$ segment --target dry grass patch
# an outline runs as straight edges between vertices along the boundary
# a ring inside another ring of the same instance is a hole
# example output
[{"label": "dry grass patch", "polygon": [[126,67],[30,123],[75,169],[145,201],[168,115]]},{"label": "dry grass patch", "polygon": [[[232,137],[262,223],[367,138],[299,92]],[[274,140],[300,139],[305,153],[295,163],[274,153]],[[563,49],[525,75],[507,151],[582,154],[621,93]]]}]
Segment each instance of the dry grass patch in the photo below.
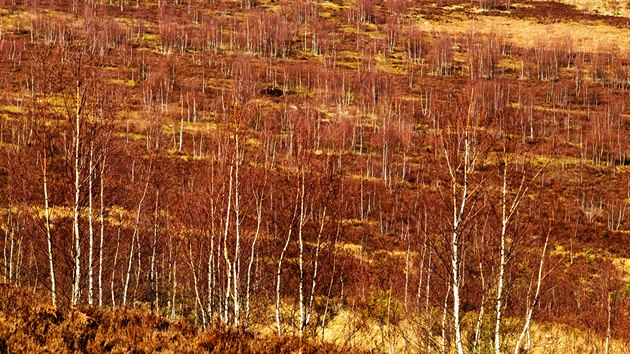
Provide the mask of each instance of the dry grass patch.
[{"label": "dry grass patch", "polygon": [[427,21],[417,24],[421,30],[429,32],[445,32],[462,35],[468,32],[472,29],[482,34],[496,33],[505,35],[512,44],[525,48],[531,48],[543,43],[547,43],[556,39],[571,38],[575,50],[590,52],[603,48],[614,46],[623,51],[630,50],[630,38],[628,30],[602,24],[588,24],[573,22],[566,22],[546,24],[537,22],[533,20],[518,19],[496,16],[481,16],[476,18],[446,23],[435,21]]}]

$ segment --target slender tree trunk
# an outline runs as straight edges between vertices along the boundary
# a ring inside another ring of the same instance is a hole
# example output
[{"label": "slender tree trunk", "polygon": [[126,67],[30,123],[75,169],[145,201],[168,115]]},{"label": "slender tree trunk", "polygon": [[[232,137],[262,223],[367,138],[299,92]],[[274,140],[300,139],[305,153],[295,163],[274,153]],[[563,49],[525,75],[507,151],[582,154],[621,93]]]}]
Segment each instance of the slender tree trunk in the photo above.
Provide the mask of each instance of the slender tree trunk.
[{"label": "slender tree trunk", "polygon": [[93,289],[93,267],[94,263],[93,252],[94,243],[93,212],[93,174],[94,164],[93,160],[94,150],[93,141],[90,141],[89,171],[88,182],[88,224],[89,228],[88,263],[88,304],[93,306],[93,300],[94,296]]},{"label": "slender tree trunk", "polygon": [[[499,275],[497,282],[496,317],[494,340],[495,354],[501,354],[501,322],[503,303],[504,282],[506,269],[506,243],[508,226],[516,212],[521,202],[529,189],[529,187],[525,187],[525,176],[522,177],[519,187],[509,206],[507,198],[509,192],[507,183],[508,175],[508,163],[505,143],[503,149],[504,160],[503,169],[503,181],[501,199],[501,223],[500,246]],[[534,176],[532,181],[538,177],[542,170],[541,168]]]},{"label": "slender tree trunk", "polygon": [[[420,261],[420,267],[418,279],[418,285],[416,299],[416,312],[418,312],[420,308],[421,295],[422,289],[424,272],[426,252],[428,247],[428,235],[425,231],[425,236],[422,254]],[[426,216],[426,212],[425,210],[425,214]]]},{"label": "slender tree trunk", "polygon": [[317,282],[318,269],[319,263],[319,254],[321,247],[321,239],[323,232],[325,222],[326,214],[326,208],[325,206],[322,214],[320,226],[316,242],[316,246],[314,263],[313,270],[311,289],[309,302],[307,314],[306,313],[305,328],[309,325],[312,312]]},{"label": "slender tree trunk", "polygon": [[408,294],[409,290],[410,268],[410,261],[411,247],[411,243],[409,235],[409,225],[406,226],[405,236],[407,243],[407,247],[405,259],[405,275],[404,298],[404,309],[406,313],[408,310]]},{"label": "slender tree trunk", "polygon": [[103,303],[103,288],[102,284],[103,278],[103,255],[104,233],[104,224],[105,226],[104,217],[104,181],[105,159],[106,161],[105,153],[103,153],[103,158],[101,162],[102,163],[100,171],[100,224],[99,247],[99,258],[98,281],[98,299],[99,307],[102,307]]},{"label": "slender tree trunk", "polygon": [[[282,266],[285,254],[289,246],[293,231],[293,225],[294,219],[298,209],[297,199],[294,207],[292,220],[290,222],[289,228],[286,241],[279,257],[276,275],[276,296],[275,311],[276,327],[278,335],[281,335],[280,306],[280,298],[281,280]],[[296,197],[298,196],[296,193]]]},{"label": "slender tree trunk", "polygon": [[607,312],[608,316],[607,321],[607,326],[605,342],[605,354],[609,354],[610,352],[611,329],[612,315],[612,294],[609,290],[607,298]]},{"label": "slender tree trunk", "polygon": [[232,277],[231,262],[229,257],[228,246],[229,229],[231,210],[232,193],[233,185],[233,166],[231,166],[229,172],[228,200],[228,205],[227,205],[223,239],[223,253],[224,259],[226,263],[226,286],[224,304],[224,321],[226,324],[229,320],[229,300],[231,289],[231,281]]},{"label": "slender tree trunk", "polygon": [[506,208],[507,184],[507,166],[504,166],[502,197],[502,220],[500,240],[500,250],[499,275],[497,285],[496,316],[494,339],[495,354],[501,354],[500,327],[501,323],[503,292],[503,286],[505,271],[505,247],[508,219]]},{"label": "slender tree trunk", "polygon": [[463,354],[463,347],[461,334],[460,317],[460,308],[459,285],[459,274],[458,270],[459,266],[458,259],[458,236],[457,232],[453,232],[452,245],[453,256],[452,257],[452,267],[453,277],[452,281],[453,301],[453,320],[455,332],[455,337],[458,354]]},{"label": "slender tree trunk", "polygon": [[3,246],[3,258],[5,266],[4,269],[4,278],[5,282],[10,282],[9,269],[10,261],[9,263],[10,255],[8,251],[8,246],[10,242],[11,226],[10,228],[11,222],[11,207],[9,204],[9,211],[7,217],[7,227],[5,230],[5,234]]},{"label": "slender tree trunk", "polygon": [[159,209],[158,211],[159,203],[159,191],[160,190],[156,189],[155,205],[154,214],[154,229],[152,243],[152,247],[150,265],[150,306],[152,310],[155,306],[156,296],[155,297],[156,292],[155,286],[156,280],[156,272],[155,268],[156,258],[156,253],[159,229],[158,219],[159,215]]},{"label": "slender tree trunk", "polygon": [[479,265],[481,283],[482,295],[480,308],[476,326],[473,347],[473,354],[477,353],[479,341],[480,340],[482,323],[483,323],[483,318],[485,314],[485,302],[486,304],[485,287],[486,287],[482,263],[480,260]]},{"label": "slender tree trunk", "polygon": [[[49,198],[48,194],[47,179],[47,151],[46,140],[44,141],[43,162],[43,186],[45,209],[45,216],[46,230],[48,257],[49,268],[51,284],[51,301],[53,306],[56,307],[56,287],[54,266],[52,245],[53,243],[51,231],[50,218]],[[9,206],[9,214],[12,212]],[[9,223],[7,223],[7,230],[9,227]],[[5,243],[6,246],[6,240]]]},{"label": "slender tree trunk", "polygon": [[447,290],[443,305],[443,313],[441,327],[442,344],[441,346],[442,354],[446,354],[447,352],[447,345],[446,347],[447,339],[446,331],[447,319],[448,300],[450,293],[451,287],[448,287]]},{"label": "slender tree trunk", "polygon": [[305,222],[305,208],[304,204],[305,194],[305,180],[304,171],[301,171],[301,184],[300,207],[300,213],[298,229],[299,263],[299,318],[300,322],[299,329],[299,334],[302,338],[305,322],[304,292],[304,256],[303,229]]},{"label": "slender tree trunk", "polygon": [[[208,289],[207,298],[207,311],[209,319],[212,322],[214,319],[214,297],[215,279],[214,250],[215,236],[214,223],[214,219],[210,222],[212,223],[210,239],[210,246],[208,252],[207,277],[207,285]],[[212,214],[214,214],[214,206],[211,206]],[[213,218],[215,216],[210,216]]]},{"label": "slender tree trunk", "polygon": [[[17,253],[16,257],[17,257],[15,265],[14,275],[15,281],[13,282],[19,286],[21,286],[22,285],[21,280],[21,271],[24,258],[24,254],[22,249],[23,241],[23,235],[20,235],[20,236],[17,241]],[[19,230],[19,225],[18,228]]]},{"label": "slender tree trunk", "polygon": [[329,304],[331,297],[332,289],[336,272],[337,258],[337,252],[339,248],[337,246],[337,242],[340,231],[340,229],[338,226],[337,233],[333,246],[334,248],[332,269],[330,278],[330,282],[328,288],[326,296],[326,301],[320,327],[321,327],[321,336],[323,341],[326,337],[325,336],[325,331],[326,321],[328,313],[329,308]]},{"label": "slender tree trunk", "polygon": [[261,195],[259,202],[257,204],[257,224],[255,233],[254,238],[252,242],[251,251],[247,272],[246,289],[246,296],[245,319],[245,327],[247,328],[249,322],[250,308],[251,286],[251,274],[254,260],[255,256],[255,249],[257,241],[259,236],[262,218],[263,199]]},{"label": "slender tree trunk", "polygon": [[427,266],[427,276],[425,294],[425,313],[428,314],[428,326],[426,346],[426,353],[430,352],[431,343],[433,339],[433,334],[432,330],[433,326],[433,315],[430,309],[430,295],[431,273],[432,253],[432,249],[429,248],[429,252]]},{"label": "slender tree trunk", "polygon": [[73,266],[74,270],[72,290],[71,305],[76,306],[79,300],[80,294],[80,280],[81,272],[80,268],[81,252],[80,244],[79,221],[80,176],[80,127],[81,97],[80,86],[77,82],[76,95],[76,113],[75,120],[74,153],[74,197],[73,220],[74,257]]},{"label": "slender tree trunk", "polygon": [[533,312],[539,299],[540,293],[541,284],[544,277],[543,273],[544,259],[546,254],[546,250],[548,245],[549,233],[547,233],[544,244],[538,271],[537,284],[535,294],[531,305],[526,314],[526,320],[519,337],[515,345],[514,354],[518,354],[520,350],[521,343],[529,329]]},{"label": "slender tree trunk", "polygon": [[464,131],[463,161],[451,161],[447,147],[444,145],[444,151],[450,177],[451,194],[452,204],[452,232],[450,241],[451,251],[451,284],[453,295],[453,322],[455,334],[455,341],[458,354],[463,354],[463,349],[460,308],[460,262],[459,245],[467,212],[468,200],[470,197],[468,176],[474,171],[476,157],[472,149],[470,138],[471,125],[471,121],[473,114],[473,105],[474,91],[471,93],[467,119]]},{"label": "slender tree trunk", "polygon": [[140,283],[141,277],[142,262],[140,238],[137,234],[136,239],[136,254],[137,264],[134,291],[133,289],[132,298],[132,304],[135,304],[136,302],[137,297],[136,296],[138,287]]},{"label": "slender tree trunk", "polygon": [[[197,273],[197,267],[195,267],[192,250],[192,245],[189,241],[188,246],[188,258],[192,273],[193,277],[193,284],[195,293],[196,307],[199,307],[201,314],[203,327],[207,326],[206,325],[206,316],[205,309],[202,303],[200,294],[199,289],[199,285]],[[197,314],[195,314],[195,318],[197,318]]]},{"label": "slender tree trunk", "polygon": [[240,163],[240,153],[239,136],[237,131],[235,137],[234,186],[234,199],[235,233],[235,245],[233,267],[233,297],[234,319],[234,325],[238,327],[240,319],[240,298],[239,293],[240,271],[240,222],[241,224],[240,211],[239,171]]},{"label": "slender tree trunk", "polygon": [[176,304],[177,282],[176,274],[177,268],[177,263],[176,259],[173,259],[171,278],[172,278],[171,304],[171,310],[170,308],[171,315],[171,319],[174,319],[176,314]]},{"label": "slender tree trunk", "polygon": [[[459,285],[459,253],[458,249],[460,226],[460,218],[457,209],[457,187],[455,183],[452,185],[453,191],[453,196],[454,208],[453,219],[454,217],[453,229],[451,242],[452,254],[451,264],[452,278],[453,306],[453,320],[457,350],[458,354],[463,354],[463,349],[460,322],[460,308]],[[465,199],[463,199],[461,208],[463,211],[465,204]],[[463,188],[467,188],[465,184]]]},{"label": "slender tree trunk", "polygon": [[180,152],[182,151],[183,139],[183,133],[184,125],[183,114],[180,119],[179,135],[179,139],[178,152]]},{"label": "slender tree trunk", "polygon": [[117,233],[117,239],[115,249],[114,257],[112,267],[112,271],[110,281],[111,301],[112,307],[116,307],[114,283],[115,285],[115,277],[116,269],[118,258],[120,243],[122,224],[122,213],[119,216],[119,221]]},{"label": "slender tree trunk", "polygon": [[125,306],[127,303],[127,299],[128,289],[132,271],[132,267],[134,252],[134,246],[138,237],[139,227],[142,205],[146,196],[150,180],[150,176],[148,176],[147,181],[145,185],[144,190],[137,207],[134,228],[132,236],[130,245],[129,258],[127,270],[124,284],[123,291],[122,305]]},{"label": "slender tree trunk", "polygon": [[291,225],[288,233],[287,238],[279,259],[278,264],[276,275],[276,299],[275,310],[276,326],[278,335],[281,335],[280,308],[280,299],[281,277],[283,259],[290,242],[291,236],[293,229]]},{"label": "slender tree trunk", "polygon": [[215,278],[214,249],[215,239],[216,234],[215,231],[215,216],[216,214],[214,198],[215,193],[214,188],[214,164],[211,165],[210,200],[210,244],[208,252],[207,275],[207,311],[210,323],[214,320],[214,300]]}]

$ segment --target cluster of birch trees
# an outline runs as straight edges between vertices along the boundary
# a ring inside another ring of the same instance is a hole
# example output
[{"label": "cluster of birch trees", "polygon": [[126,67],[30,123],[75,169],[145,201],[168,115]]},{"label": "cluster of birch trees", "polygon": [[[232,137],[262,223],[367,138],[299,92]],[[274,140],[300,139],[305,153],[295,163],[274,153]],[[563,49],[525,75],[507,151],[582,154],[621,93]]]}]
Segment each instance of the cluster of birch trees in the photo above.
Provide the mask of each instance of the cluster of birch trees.
[{"label": "cluster of birch trees", "polygon": [[[381,350],[394,350],[401,340],[420,350],[448,352],[515,351],[531,346],[530,327],[536,316],[590,329],[609,338],[630,333],[615,317],[629,311],[620,273],[606,256],[578,235],[613,234],[628,227],[624,202],[630,195],[630,181],[620,171],[626,163],[629,68],[618,53],[576,53],[569,38],[534,48],[516,48],[500,34],[469,31],[464,35],[421,32],[411,23],[409,3],[360,1],[333,17],[356,30],[344,35],[319,1],[304,1],[272,11],[248,2],[220,2],[212,6],[245,14],[239,20],[206,10],[212,7],[204,2],[132,4],[121,1],[117,5],[77,4],[61,9],[76,22],[63,24],[61,16],[14,5],[35,15],[24,31],[14,28],[0,33],[0,66],[10,72],[0,83],[5,96],[0,101],[0,225],[3,235],[0,280],[48,293],[53,306],[143,307],[170,317],[180,316],[206,327],[218,322],[248,329],[268,327],[281,334],[322,337],[336,317],[351,316],[348,339],[366,328],[381,326]],[[523,62],[518,72],[499,68],[502,57]],[[623,247],[615,240],[610,248],[623,257]],[[153,21],[134,20],[139,15],[152,15]]]}]

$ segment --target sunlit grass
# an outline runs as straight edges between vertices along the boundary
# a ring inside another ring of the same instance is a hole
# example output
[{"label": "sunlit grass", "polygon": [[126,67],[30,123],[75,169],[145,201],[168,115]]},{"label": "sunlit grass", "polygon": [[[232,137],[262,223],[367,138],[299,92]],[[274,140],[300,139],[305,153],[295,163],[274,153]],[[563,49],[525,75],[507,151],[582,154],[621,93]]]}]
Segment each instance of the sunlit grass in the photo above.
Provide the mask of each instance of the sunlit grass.
[{"label": "sunlit grass", "polygon": [[133,80],[112,79],[111,79],[110,82],[114,84],[128,86],[128,87],[132,87],[136,86],[136,82]]}]

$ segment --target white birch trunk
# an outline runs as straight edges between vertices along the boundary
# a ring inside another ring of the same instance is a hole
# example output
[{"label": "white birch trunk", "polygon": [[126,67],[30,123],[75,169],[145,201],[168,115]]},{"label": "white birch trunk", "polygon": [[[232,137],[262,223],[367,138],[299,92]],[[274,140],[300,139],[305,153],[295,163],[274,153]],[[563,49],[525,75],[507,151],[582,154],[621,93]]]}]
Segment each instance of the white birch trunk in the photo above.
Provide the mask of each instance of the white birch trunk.
[{"label": "white birch trunk", "polygon": [[[214,289],[215,285],[214,272],[214,247],[215,237],[214,224],[214,220],[212,220],[212,228],[210,238],[210,246],[208,252],[207,275],[207,311],[210,321],[214,321]],[[214,214],[214,206],[211,206],[212,214]]]},{"label": "white birch trunk", "polygon": [[231,290],[231,281],[232,277],[231,262],[229,257],[228,246],[229,228],[231,211],[231,207],[233,180],[233,166],[231,166],[229,172],[228,200],[226,212],[226,216],[224,228],[223,243],[223,253],[224,259],[226,263],[226,284],[224,304],[223,315],[224,313],[224,321],[226,324],[229,320],[229,301]]},{"label": "white birch trunk", "polygon": [[88,182],[88,221],[89,231],[88,266],[88,304],[93,305],[94,294],[93,291],[93,268],[94,262],[93,253],[94,241],[93,218],[93,172],[94,166],[93,159],[93,155],[94,150],[93,141],[90,141],[89,171]]},{"label": "white birch trunk", "polygon": [[[49,200],[47,184],[47,149],[46,142],[44,142],[43,161],[43,186],[45,209],[45,217],[46,231],[49,269],[51,282],[51,300],[53,307],[56,307],[56,287],[54,266],[53,257],[52,242],[52,238],[50,222],[50,215]],[[9,223],[7,223],[7,228],[8,230]],[[6,240],[5,245],[6,247]],[[9,211],[10,214],[10,208]]]},{"label": "white birch trunk", "polygon": [[326,208],[325,206],[321,217],[321,221],[316,243],[316,247],[314,265],[312,280],[310,296],[307,314],[306,313],[305,328],[309,325],[312,312],[315,294],[315,290],[317,285],[317,280],[319,260],[319,254],[321,247],[321,239],[323,232],[325,222],[326,214]]},{"label": "white birch trunk", "polygon": [[[4,268],[4,281],[6,282],[10,282],[9,269],[9,264],[10,264],[9,260],[10,256],[7,251],[9,243],[10,238],[9,234],[11,233],[10,229],[11,221],[11,212],[8,212],[7,219],[7,224],[6,222],[7,227],[5,230],[5,234],[3,248],[3,257],[4,263],[6,266]],[[9,206],[9,211],[11,210]]]},{"label": "white birch trunk", "polygon": [[504,165],[502,197],[502,220],[500,240],[500,250],[499,275],[497,285],[496,316],[494,339],[495,354],[501,354],[500,327],[501,323],[502,309],[503,284],[505,272],[505,242],[507,229],[507,225],[509,220],[506,211],[507,181],[507,165]]},{"label": "white birch trunk", "polygon": [[448,287],[447,290],[443,305],[443,313],[441,327],[441,335],[442,339],[441,348],[442,354],[446,354],[447,352],[446,342],[447,342],[446,334],[447,312],[448,304],[448,300],[450,293],[451,287]]},{"label": "white birch trunk", "polygon": [[[203,327],[206,327],[206,316],[205,309],[201,300],[199,289],[199,285],[197,273],[197,268],[195,267],[192,250],[192,246],[190,242],[188,244],[188,258],[192,273],[193,277],[193,281],[194,289],[195,293],[196,307],[198,306],[201,312],[202,319],[202,323]],[[197,315],[194,316],[197,318]]]},{"label": "white birch trunk", "polygon": [[[508,188],[507,182],[508,176],[508,161],[506,155],[506,148],[504,144],[503,153],[504,157],[503,176],[503,181],[501,201],[501,206],[502,210],[501,215],[500,253],[499,270],[499,276],[497,282],[496,317],[494,338],[495,354],[501,354],[501,322],[503,303],[503,296],[506,262],[506,243],[508,226],[529,188],[525,186],[525,175],[521,180],[520,185],[508,208],[508,200],[507,202]],[[537,178],[542,171],[542,169],[537,172],[532,181]]]},{"label": "white birch trunk", "polygon": [[174,319],[176,314],[176,303],[177,283],[176,272],[177,268],[177,264],[176,259],[173,259],[172,273],[171,274],[172,280],[171,303],[171,307],[170,311],[171,319]]},{"label": "white birch trunk", "polygon": [[122,214],[119,217],[119,223],[117,233],[117,238],[114,256],[112,267],[112,271],[110,281],[111,303],[112,307],[116,306],[115,296],[115,292],[114,288],[116,268],[117,264],[120,244],[121,231],[122,225]]},{"label": "white birch trunk", "polygon": [[138,236],[140,219],[141,213],[142,205],[146,196],[150,180],[149,176],[145,185],[144,190],[137,207],[134,228],[130,245],[129,258],[123,290],[122,306],[126,306],[127,302],[127,297],[132,268],[133,259],[134,253],[134,246],[136,242]]},{"label": "white birch trunk", "polygon": [[104,233],[104,181],[105,159],[105,152],[103,158],[101,162],[102,163],[100,171],[100,224],[99,247],[99,258],[98,281],[98,302],[100,308],[103,304],[103,288],[102,284],[103,278],[103,255]]},{"label": "white birch trunk", "polygon": [[259,202],[257,204],[257,224],[255,233],[251,248],[251,252],[247,270],[246,291],[245,319],[245,327],[247,328],[249,321],[250,310],[251,288],[251,274],[254,260],[255,256],[255,249],[258,238],[259,237],[262,218],[263,199],[261,195]]},{"label": "white birch trunk", "polygon": [[[478,346],[481,335],[481,329],[483,321],[483,318],[485,314],[485,302],[486,304],[485,288],[486,288],[484,275],[483,268],[481,261],[480,260],[479,265],[481,283],[482,295],[480,308],[477,321],[475,332],[475,336],[473,346],[473,354],[477,353]],[[482,242],[483,244],[483,239]]]},{"label": "white birch trunk", "polygon": [[280,299],[281,277],[282,265],[284,256],[290,242],[291,236],[293,229],[291,225],[288,233],[287,238],[279,259],[278,264],[276,275],[276,300],[275,309],[276,327],[278,335],[281,335],[280,308]]},{"label": "white birch trunk", "polygon": [[605,354],[609,354],[610,352],[611,329],[612,315],[612,294],[609,290],[607,298],[607,309],[608,315],[607,322],[607,326],[605,342]]},{"label": "white birch trunk", "polygon": [[519,354],[520,350],[521,343],[529,329],[533,312],[536,306],[539,299],[542,280],[544,278],[543,273],[544,260],[548,243],[549,234],[547,234],[545,240],[538,271],[537,285],[534,297],[531,306],[528,310],[526,314],[526,320],[519,337],[515,345],[514,354]]},{"label": "white birch trunk", "polygon": [[293,216],[290,222],[289,230],[287,234],[287,238],[279,258],[278,263],[276,275],[276,296],[275,311],[276,327],[278,335],[281,335],[280,306],[280,295],[281,281],[282,265],[284,257],[290,243],[291,238],[293,231],[293,223],[295,215],[297,211],[297,201],[296,199],[295,207],[293,211]]},{"label": "white birch trunk", "polygon": [[140,238],[137,234],[136,239],[136,251],[137,267],[135,280],[136,280],[134,288],[132,295],[132,303],[135,307],[137,290],[140,282],[141,269],[142,265],[141,250]]},{"label": "white birch trunk", "polygon": [[425,233],[425,237],[422,254],[420,261],[420,268],[418,278],[418,284],[416,298],[416,312],[418,312],[420,308],[420,304],[422,292],[422,289],[424,273],[425,261],[426,253],[428,246],[428,234]]},{"label": "white birch trunk", "polygon": [[303,253],[304,249],[303,238],[303,229],[305,222],[305,209],[304,205],[305,191],[305,180],[304,171],[302,171],[301,185],[300,206],[300,213],[298,229],[299,257],[299,318],[300,322],[299,329],[299,334],[301,338],[303,336],[303,332],[305,321],[304,294],[304,278]]},{"label": "white birch trunk", "polygon": [[79,208],[80,186],[80,127],[81,97],[80,86],[77,82],[76,95],[76,114],[75,118],[74,157],[74,196],[73,219],[74,258],[73,265],[74,271],[73,278],[71,304],[72,306],[76,306],[79,300],[80,292],[80,280],[81,272],[80,268],[81,252],[80,244],[79,221]]},{"label": "white birch trunk", "polygon": [[208,252],[207,275],[207,311],[210,323],[214,318],[214,294],[215,280],[214,269],[215,269],[214,260],[215,226],[215,204],[213,199],[215,194],[214,187],[214,163],[211,166],[211,181],[210,186],[211,190],[210,207],[210,228],[210,244]]},{"label": "white birch trunk", "polygon": [[[450,161],[449,152],[444,142],[444,151],[450,177],[452,206],[452,232],[450,241],[451,245],[451,285],[453,293],[453,321],[457,354],[464,354],[461,330],[460,297],[460,261],[459,246],[465,220],[466,216],[468,212],[467,208],[469,199],[479,186],[469,192],[469,182],[468,177],[474,171],[477,155],[472,147],[470,133],[473,128],[471,125],[471,121],[473,114],[473,105],[474,91],[471,92],[468,114],[464,131],[463,161]],[[461,177],[457,175],[461,172]]]},{"label": "white birch trunk", "polygon": [[[463,354],[463,348],[460,323],[460,307],[459,284],[459,252],[458,248],[460,232],[461,217],[465,208],[467,193],[466,188],[467,190],[466,176],[464,180],[461,204],[459,208],[457,203],[457,184],[454,179],[452,187],[453,209],[453,228],[451,242],[452,255],[451,256],[452,287],[453,297],[453,321],[455,333],[455,340],[458,354]],[[457,210],[460,208],[461,212]]]},{"label": "white birch trunk", "polygon": [[152,243],[152,248],[150,264],[150,298],[151,302],[150,306],[152,310],[156,304],[156,300],[155,296],[156,292],[155,286],[156,282],[156,270],[155,272],[156,255],[157,241],[159,230],[158,220],[159,214],[159,209],[158,211],[159,203],[159,190],[156,189],[155,205],[154,214],[154,229]]},{"label": "white birch trunk", "polygon": [[407,249],[405,259],[405,275],[404,298],[404,307],[406,313],[408,310],[408,295],[409,289],[410,267],[410,262],[411,244],[409,236],[409,226],[407,225],[405,238],[407,239]]},{"label": "white birch trunk", "polygon": [[431,273],[432,251],[433,250],[429,249],[429,256],[427,264],[428,264],[427,269],[427,277],[425,295],[425,313],[427,313],[429,317],[428,320],[428,331],[426,345],[426,353],[430,352],[431,345],[433,333],[432,334],[433,321],[433,317],[432,313],[429,308],[430,302],[430,295]]},{"label": "white birch trunk", "polygon": [[241,221],[240,214],[240,202],[239,179],[240,153],[239,136],[237,131],[235,136],[234,179],[234,199],[235,233],[235,245],[233,265],[233,301],[234,325],[238,327],[240,319],[240,298],[239,294],[240,268],[240,225]]},{"label": "white birch trunk", "polygon": [[338,226],[337,231],[337,235],[335,239],[334,245],[333,262],[331,274],[330,281],[328,288],[326,297],[326,301],[320,327],[321,327],[321,337],[325,339],[325,331],[326,321],[328,313],[329,308],[329,304],[331,297],[332,289],[336,272],[337,256],[337,252],[339,248],[337,246],[337,242],[339,234],[340,229]]}]

